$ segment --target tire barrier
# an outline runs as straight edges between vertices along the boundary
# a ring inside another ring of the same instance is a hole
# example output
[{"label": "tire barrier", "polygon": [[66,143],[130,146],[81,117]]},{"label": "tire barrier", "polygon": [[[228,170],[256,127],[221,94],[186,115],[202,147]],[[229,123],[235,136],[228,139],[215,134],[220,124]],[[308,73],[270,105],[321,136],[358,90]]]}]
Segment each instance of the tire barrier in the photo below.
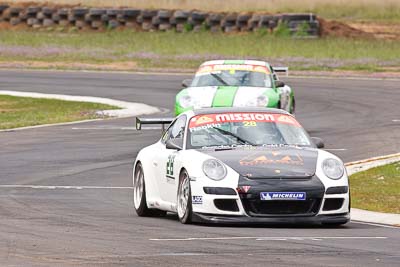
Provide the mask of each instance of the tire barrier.
[{"label": "tire barrier", "polygon": [[[175,11],[170,19],[170,23],[172,28],[175,28],[177,32],[181,32],[185,31],[185,25],[189,25],[189,20],[190,16],[190,11],[186,11],[178,10],[176,11]],[[190,22],[190,23],[194,23],[192,22]]]},{"label": "tire barrier", "polygon": [[315,14],[280,14],[276,15],[253,13],[226,13],[179,10],[165,10],[122,8],[102,8],[70,7],[32,6],[27,7],[11,6],[4,4],[0,4],[0,23],[8,23],[12,26],[23,25],[34,28],[63,27],[73,27],[79,30],[98,30],[122,28],[130,28],[143,31],[163,31],[174,30],[178,32],[208,30],[212,32],[244,32],[255,31],[263,29],[272,32],[280,25],[284,25],[288,30],[291,35],[298,36],[298,35],[316,37],[320,35],[320,25]]},{"label": "tire barrier", "polygon": [[190,28],[191,26],[194,31],[200,31],[203,27],[203,25],[205,25],[208,14],[204,12],[199,11],[195,11],[191,13],[188,26],[190,30]]}]

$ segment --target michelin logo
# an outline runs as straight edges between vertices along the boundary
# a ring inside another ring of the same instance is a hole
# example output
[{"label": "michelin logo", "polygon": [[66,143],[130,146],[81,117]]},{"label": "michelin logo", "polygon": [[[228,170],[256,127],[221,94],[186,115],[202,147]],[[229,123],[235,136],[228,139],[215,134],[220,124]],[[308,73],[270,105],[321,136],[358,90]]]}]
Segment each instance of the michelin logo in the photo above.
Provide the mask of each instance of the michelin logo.
[{"label": "michelin logo", "polygon": [[304,192],[261,192],[260,195],[261,200],[306,200],[306,193]]}]

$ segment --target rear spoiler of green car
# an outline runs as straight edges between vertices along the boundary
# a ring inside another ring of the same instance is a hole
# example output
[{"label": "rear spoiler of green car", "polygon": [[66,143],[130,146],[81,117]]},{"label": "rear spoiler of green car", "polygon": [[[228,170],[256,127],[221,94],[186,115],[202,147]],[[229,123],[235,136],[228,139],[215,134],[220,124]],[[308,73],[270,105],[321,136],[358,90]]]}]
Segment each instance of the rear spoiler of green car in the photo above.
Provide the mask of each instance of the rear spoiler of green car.
[{"label": "rear spoiler of green car", "polygon": [[280,73],[285,73],[287,77],[289,74],[289,68],[287,67],[273,67],[271,68],[275,71],[273,72]]},{"label": "rear spoiler of green car", "polygon": [[165,125],[169,125],[175,118],[142,118],[136,117],[136,130],[140,130],[142,129],[142,125],[157,125],[161,124],[162,128],[161,128],[163,133],[165,130]]}]

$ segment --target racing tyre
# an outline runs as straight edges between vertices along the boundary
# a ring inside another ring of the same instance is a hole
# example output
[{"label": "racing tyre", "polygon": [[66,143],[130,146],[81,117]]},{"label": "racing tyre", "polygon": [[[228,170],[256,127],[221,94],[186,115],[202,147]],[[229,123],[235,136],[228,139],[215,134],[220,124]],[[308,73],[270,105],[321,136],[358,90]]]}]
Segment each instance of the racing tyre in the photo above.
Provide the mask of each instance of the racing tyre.
[{"label": "racing tyre", "polygon": [[143,169],[141,163],[137,163],[134,173],[133,182],[134,207],[136,212],[138,216],[142,217],[147,216],[164,216],[166,215],[166,211],[164,211],[156,209],[150,209],[147,207],[146,198],[146,192],[144,174]]},{"label": "racing tyre", "polygon": [[183,170],[180,175],[178,191],[177,198],[177,207],[178,215],[179,219],[182,224],[187,224],[191,223],[192,219],[192,200],[189,175],[186,170]]}]

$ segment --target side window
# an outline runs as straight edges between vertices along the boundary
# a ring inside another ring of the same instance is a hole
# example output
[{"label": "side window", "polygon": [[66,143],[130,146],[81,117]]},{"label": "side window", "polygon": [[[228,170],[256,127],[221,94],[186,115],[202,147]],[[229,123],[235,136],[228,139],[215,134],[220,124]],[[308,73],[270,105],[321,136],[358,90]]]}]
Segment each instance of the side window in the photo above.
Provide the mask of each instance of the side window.
[{"label": "side window", "polygon": [[170,125],[170,126],[163,135],[161,140],[163,144],[164,143],[169,139],[169,137],[171,134],[172,129],[176,121],[174,123]]},{"label": "side window", "polygon": [[173,123],[167,130],[163,136],[162,138],[162,142],[165,143],[168,139],[175,138],[183,138],[186,124],[186,116],[182,116],[173,122]]},{"label": "side window", "polygon": [[172,127],[171,134],[170,133],[170,138],[183,138],[184,134],[185,127],[186,123],[186,116],[180,116],[182,117],[178,118]]}]

